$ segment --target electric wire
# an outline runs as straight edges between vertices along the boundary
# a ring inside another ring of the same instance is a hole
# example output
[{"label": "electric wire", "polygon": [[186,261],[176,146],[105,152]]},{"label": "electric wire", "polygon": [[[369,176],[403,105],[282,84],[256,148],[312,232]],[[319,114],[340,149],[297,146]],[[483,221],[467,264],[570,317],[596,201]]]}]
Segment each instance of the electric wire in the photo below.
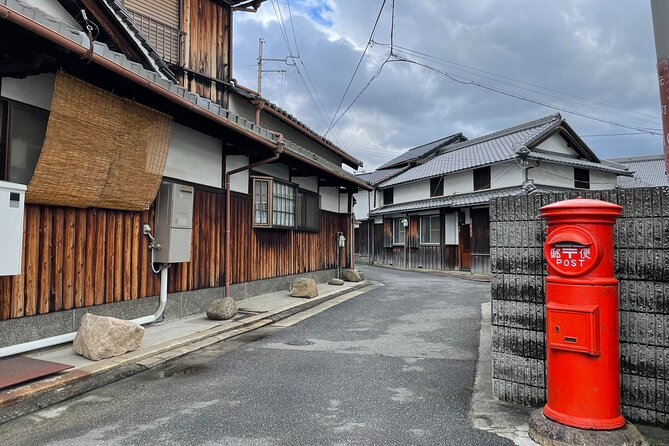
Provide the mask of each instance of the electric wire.
[{"label": "electric wire", "polygon": [[[424,56],[420,58],[427,58],[439,61],[478,72],[483,73],[504,79],[521,84],[526,85],[567,96],[584,101],[590,102],[621,111],[632,113],[642,116],[648,117],[657,120],[657,116],[646,113],[630,110],[626,108],[610,104],[576,95],[529,82],[524,81],[500,74],[493,72],[473,67],[447,59],[438,57],[427,53],[412,49],[392,43],[391,45],[374,41],[373,43],[380,46],[391,47],[395,50],[400,50],[418,56]],[[491,79],[500,82],[499,80]]]},{"label": "electric wire", "polygon": [[514,93],[459,76],[451,74],[447,72],[423,63],[395,54],[395,59],[390,61],[404,62],[425,68],[461,84],[475,86],[503,95],[517,99],[575,115],[588,119],[619,127],[655,135],[660,135],[659,129],[653,129],[629,125],[621,123],[600,117],[595,116],[569,108],[555,105],[532,98]]},{"label": "electric wire", "polygon": [[329,133],[334,125],[336,119],[340,109],[356,75],[359,69],[366,54],[372,43],[374,34],[387,1],[388,0],[383,0],[368,40],[366,45],[356,66],[345,90],[333,116],[332,120],[325,133],[325,137]]}]

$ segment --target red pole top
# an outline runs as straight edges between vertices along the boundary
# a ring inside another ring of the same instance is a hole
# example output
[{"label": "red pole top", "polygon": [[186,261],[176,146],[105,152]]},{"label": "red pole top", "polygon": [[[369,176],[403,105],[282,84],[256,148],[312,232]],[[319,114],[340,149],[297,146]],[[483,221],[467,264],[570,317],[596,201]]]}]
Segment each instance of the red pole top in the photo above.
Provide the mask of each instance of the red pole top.
[{"label": "red pole top", "polygon": [[553,222],[570,223],[582,223],[591,222],[608,223],[613,224],[618,217],[622,216],[623,210],[622,206],[604,201],[584,198],[579,198],[561,201],[544,206],[540,209],[541,217],[545,218],[549,224]]}]

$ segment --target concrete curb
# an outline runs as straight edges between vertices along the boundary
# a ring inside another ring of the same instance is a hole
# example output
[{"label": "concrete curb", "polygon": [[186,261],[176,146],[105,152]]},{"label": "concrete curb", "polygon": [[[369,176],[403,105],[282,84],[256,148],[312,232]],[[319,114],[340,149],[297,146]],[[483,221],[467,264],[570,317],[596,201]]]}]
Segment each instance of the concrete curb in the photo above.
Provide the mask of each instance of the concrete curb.
[{"label": "concrete curb", "polygon": [[364,281],[357,284],[333,293],[307,300],[297,305],[290,304],[277,308],[272,311],[251,316],[231,324],[213,328],[155,345],[149,350],[131,352],[121,356],[100,361],[53,378],[49,378],[8,391],[0,394],[0,425],[19,417],[75,397],[95,389],[152,368],[166,362],[214,344],[266,326],[304,311],[341,296],[365,290],[359,295],[376,288],[375,282]]}]

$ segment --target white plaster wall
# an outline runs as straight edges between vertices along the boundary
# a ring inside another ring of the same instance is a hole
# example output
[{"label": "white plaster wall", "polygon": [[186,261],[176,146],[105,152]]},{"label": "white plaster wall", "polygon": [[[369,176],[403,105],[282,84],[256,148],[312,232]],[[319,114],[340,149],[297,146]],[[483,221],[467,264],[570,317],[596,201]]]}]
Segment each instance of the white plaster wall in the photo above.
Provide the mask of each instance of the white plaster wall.
[{"label": "white plaster wall", "polygon": [[348,193],[343,192],[339,192],[339,213],[348,213]]},{"label": "white plaster wall", "polygon": [[292,177],[291,181],[299,185],[303,189],[318,193],[318,177],[314,176],[309,177]]},{"label": "white plaster wall", "polygon": [[[250,194],[249,187],[249,173],[247,169],[231,176],[230,179],[230,190],[246,194]],[[226,173],[241,167],[247,166],[249,163],[249,157],[242,155],[226,155]]]},{"label": "white plaster wall", "polygon": [[601,190],[612,189],[617,186],[617,175],[611,173],[600,171],[594,170],[590,170],[590,188],[594,190]]},{"label": "white plaster wall", "polygon": [[339,187],[320,187],[321,203],[321,209],[324,210],[334,212],[339,212]]},{"label": "white plaster wall", "polygon": [[577,154],[575,150],[567,146],[567,141],[563,137],[558,134],[555,134],[548,139],[537,146],[538,149],[564,154],[571,155],[575,155]]},{"label": "white plaster wall", "polygon": [[372,203],[373,197],[373,192],[367,191],[361,191],[354,194],[355,204],[353,208],[353,211],[357,220],[364,220],[368,219],[369,208],[369,204]]},{"label": "white plaster wall", "polygon": [[[509,162],[491,165],[491,189],[497,189],[523,185],[522,184],[524,178],[521,170],[517,163],[514,160],[513,162]],[[472,172],[472,189],[473,187],[473,170]]]},{"label": "white plaster wall", "polygon": [[81,31],[81,27],[60,4],[57,0],[21,0],[25,3],[33,7],[40,9],[50,16],[62,21],[75,28]]},{"label": "white plaster wall", "polygon": [[[472,169],[467,171],[459,172],[445,176],[444,181],[444,195],[452,195],[473,192],[473,173]],[[492,178],[492,172],[491,174],[491,180]]]},{"label": "white plaster wall", "polygon": [[172,132],[166,166],[164,175],[191,182],[221,188],[222,186],[222,164],[223,160],[222,149],[222,141],[179,124],[172,122]]},{"label": "white plaster wall", "polygon": [[0,96],[40,108],[46,110],[50,110],[54,92],[55,84],[55,75],[51,73],[45,73],[37,75],[25,77],[27,78],[19,79],[5,77],[0,80]]},{"label": "white plaster wall", "polygon": [[545,185],[569,188],[574,188],[574,174],[573,167],[556,164],[553,163],[541,162],[537,168],[532,168],[528,170],[528,178],[534,180],[535,184],[540,185]]},{"label": "white plaster wall", "polygon": [[430,180],[422,180],[394,187],[394,203],[403,203],[426,199],[430,198]]},{"label": "white plaster wall", "polygon": [[267,164],[261,165],[253,169],[255,173],[258,172],[270,176],[287,181],[291,180],[290,179],[289,166],[283,164],[276,163]]}]

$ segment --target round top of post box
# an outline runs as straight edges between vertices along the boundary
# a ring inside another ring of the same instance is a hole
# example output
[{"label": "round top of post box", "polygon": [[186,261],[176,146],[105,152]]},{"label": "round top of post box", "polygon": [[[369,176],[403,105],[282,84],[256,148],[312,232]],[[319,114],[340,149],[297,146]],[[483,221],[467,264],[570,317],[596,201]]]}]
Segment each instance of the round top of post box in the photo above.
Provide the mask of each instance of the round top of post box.
[{"label": "round top of post box", "polygon": [[600,200],[586,199],[580,197],[550,204],[540,208],[540,215],[549,222],[560,222],[569,223],[589,222],[608,223],[613,224],[618,217],[622,216],[623,208],[619,205]]}]

